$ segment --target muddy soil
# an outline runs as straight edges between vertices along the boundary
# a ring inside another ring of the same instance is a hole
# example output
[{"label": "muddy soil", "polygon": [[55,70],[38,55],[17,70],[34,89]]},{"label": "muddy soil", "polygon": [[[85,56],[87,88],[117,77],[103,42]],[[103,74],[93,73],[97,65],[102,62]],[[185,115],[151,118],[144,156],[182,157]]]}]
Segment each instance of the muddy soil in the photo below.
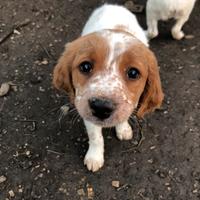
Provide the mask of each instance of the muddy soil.
[{"label": "muddy soil", "polygon": [[[185,33],[195,36],[193,38],[176,41],[171,38],[170,29],[173,22],[159,24],[161,32],[158,38],[152,40],[150,44],[158,59],[165,96],[165,100],[162,109],[146,117],[142,124],[143,141],[139,147],[135,148],[137,141],[137,135],[141,132],[135,123],[135,137],[130,141],[122,142],[117,139],[113,130],[105,130],[104,136],[105,140],[105,166],[96,173],[89,172],[83,164],[83,158],[88,147],[86,131],[81,120],[73,113],[62,117],[58,108],[67,103],[67,98],[53,89],[51,84],[53,68],[59,56],[63,50],[64,44],[78,37],[87,18],[95,7],[105,2],[100,0],[16,0],[0,0],[0,83],[12,81],[11,89],[7,95],[0,98],[0,200],[6,200],[10,199],[17,200],[77,200],[81,199],[112,200],[200,200],[200,132],[199,128],[200,92],[200,4],[198,0],[189,21],[184,26]],[[136,15],[145,28],[145,12]],[[112,187],[112,181],[119,181],[119,188]],[[107,1],[122,4],[126,1]]]}]

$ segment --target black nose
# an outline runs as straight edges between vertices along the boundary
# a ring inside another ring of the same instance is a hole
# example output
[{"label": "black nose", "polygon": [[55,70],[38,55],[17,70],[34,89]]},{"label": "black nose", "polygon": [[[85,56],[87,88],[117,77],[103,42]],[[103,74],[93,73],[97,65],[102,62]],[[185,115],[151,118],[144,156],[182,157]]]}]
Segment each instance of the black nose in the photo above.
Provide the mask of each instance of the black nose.
[{"label": "black nose", "polygon": [[113,111],[114,111],[115,107],[114,103],[110,100],[102,98],[93,98],[89,99],[89,105],[92,111],[92,114],[96,117],[102,120],[109,118]]}]

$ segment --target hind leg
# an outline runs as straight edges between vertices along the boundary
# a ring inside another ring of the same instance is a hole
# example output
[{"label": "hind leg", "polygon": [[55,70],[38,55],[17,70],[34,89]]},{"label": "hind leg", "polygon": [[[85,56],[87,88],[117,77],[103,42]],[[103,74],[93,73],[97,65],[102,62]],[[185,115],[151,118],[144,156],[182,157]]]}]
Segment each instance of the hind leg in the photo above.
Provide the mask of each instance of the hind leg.
[{"label": "hind leg", "polygon": [[148,28],[147,33],[147,37],[150,39],[155,38],[158,34],[158,21],[156,19],[147,17],[147,24]]},{"label": "hind leg", "polygon": [[182,18],[177,19],[177,20],[171,31],[172,35],[174,39],[181,40],[184,36],[185,35],[183,31],[182,32],[182,28],[185,23],[188,19],[188,15],[187,17],[185,16],[180,17]]}]

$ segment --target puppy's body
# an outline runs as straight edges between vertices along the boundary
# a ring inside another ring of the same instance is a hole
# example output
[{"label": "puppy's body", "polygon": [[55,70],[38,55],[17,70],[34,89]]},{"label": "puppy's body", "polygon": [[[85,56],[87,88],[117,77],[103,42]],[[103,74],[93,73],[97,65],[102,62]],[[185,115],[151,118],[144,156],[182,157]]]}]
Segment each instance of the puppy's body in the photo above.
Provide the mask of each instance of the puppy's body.
[{"label": "puppy's body", "polygon": [[176,22],[171,31],[172,33],[173,38],[179,40],[183,38],[184,34],[182,30],[181,30],[186,21],[188,20],[191,12],[194,6],[196,0],[148,0],[147,3],[146,10],[148,31],[148,36],[149,38],[153,38],[157,36],[158,34],[158,29],[157,24],[159,20],[167,20],[171,18],[175,18]]},{"label": "puppy's body", "polygon": [[103,166],[104,160],[104,143],[102,133],[102,128],[115,126],[117,135],[120,140],[132,139],[132,130],[128,122],[130,115],[137,110],[138,118],[160,106],[163,99],[163,95],[155,56],[148,48],[147,40],[144,32],[138,23],[134,15],[124,8],[120,6],[104,5],[93,12],[83,30],[81,37],[66,45],[66,49],[54,70],[54,84],[58,89],[62,89],[68,92],[74,105],[83,119],[85,124],[89,139],[89,148],[85,158],[84,162],[89,170],[96,171]]}]

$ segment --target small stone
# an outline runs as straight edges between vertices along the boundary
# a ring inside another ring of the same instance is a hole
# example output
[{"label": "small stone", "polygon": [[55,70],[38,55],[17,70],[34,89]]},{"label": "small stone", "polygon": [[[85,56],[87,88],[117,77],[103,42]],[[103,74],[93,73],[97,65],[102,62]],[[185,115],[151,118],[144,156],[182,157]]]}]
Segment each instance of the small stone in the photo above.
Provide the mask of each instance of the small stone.
[{"label": "small stone", "polygon": [[20,187],[18,190],[19,193],[22,193],[23,191],[22,187],[21,189]]},{"label": "small stone", "polygon": [[4,96],[9,92],[10,88],[10,84],[8,82],[6,83],[2,83],[1,87],[0,88],[0,97],[3,96]]},{"label": "small stone", "polygon": [[148,163],[152,164],[153,163],[153,159],[151,159],[147,160]]},{"label": "small stone", "polygon": [[22,34],[17,30],[15,28],[13,32],[14,33],[18,35]]},{"label": "small stone", "polygon": [[120,182],[115,180],[113,181],[112,182],[112,186],[116,188],[119,188],[120,184]]},{"label": "small stone", "polygon": [[28,149],[25,154],[28,156],[30,155],[30,151]]},{"label": "small stone", "polygon": [[194,194],[198,192],[198,190],[196,189],[191,192],[194,193]]},{"label": "small stone", "polygon": [[167,190],[170,191],[171,191],[171,187],[167,187]]},{"label": "small stone", "polygon": [[155,146],[151,146],[150,149],[151,150],[155,149],[157,147]]},{"label": "small stone", "polygon": [[6,181],[8,179],[3,175],[1,176],[0,177],[0,183],[2,183]]},{"label": "small stone", "polygon": [[12,190],[11,190],[7,193],[9,193],[10,197],[14,197],[15,195],[14,191]]},{"label": "small stone", "polygon": [[41,64],[46,65],[48,64],[48,60],[46,59],[44,59],[41,63]]}]

